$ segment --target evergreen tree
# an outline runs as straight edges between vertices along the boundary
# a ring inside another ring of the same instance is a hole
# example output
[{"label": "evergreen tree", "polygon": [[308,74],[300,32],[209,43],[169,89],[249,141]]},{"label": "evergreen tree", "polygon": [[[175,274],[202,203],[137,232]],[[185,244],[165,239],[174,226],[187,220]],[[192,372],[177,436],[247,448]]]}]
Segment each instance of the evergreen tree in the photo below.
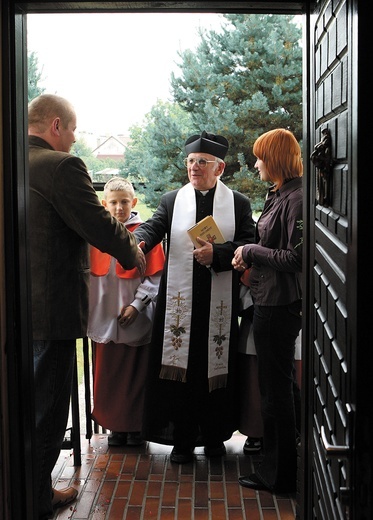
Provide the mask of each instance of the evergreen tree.
[{"label": "evergreen tree", "polygon": [[187,182],[187,173],[183,161],[185,154],[183,145],[185,141],[194,130],[190,116],[177,105],[167,102],[158,101],[157,103],[145,117],[145,123],[141,126],[133,126],[130,130],[130,142],[125,151],[124,160],[121,165],[119,174],[130,179],[134,183],[136,190],[144,195],[144,202],[154,210],[158,205],[161,195],[167,191],[181,187]]},{"label": "evergreen tree", "polygon": [[31,52],[28,56],[28,102],[29,102],[36,97],[41,94],[46,90],[38,86],[38,84],[42,78],[42,70],[39,69],[39,64],[37,55],[35,52]]},{"label": "evergreen tree", "polygon": [[171,75],[171,84],[174,104],[158,103],[146,117],[144,126],[132,128],[132,141],[126,150],[123,168],[123,175],[141,180],[146,201],[155,209],[162,193],[187,183],[187,176],[181,161],[184,155],[183,144],[189,135],[205,131],[225,135],[230,145],[226,159],[227,166],[222,179],[227,185],[249,195],[254,209],[261,209],[267,188],[253,170],[256,159],[252,153],[252,146],[257,137],[264,132],[277,127],[288,128],[300,139],[302,130],[302,69],[301,28],[287,15],[247,14],[226,14],[221,18],[224,22],[219,30],[199,30],[200,43],[195,51],[178,52],[180,73]]},{"label": "evergreen tree", "polygon": [[274,128],[281,127],[291,129],[299,140],[302,130],[302,50],[300,46],[301,30],[292,20],[292,16],[259,14],[228,14],[224,16],[227,22],[219,31],[200,32],[201,42],[195,53],[189,50],[179,54],[182,60],[181,68],[182,74],[178,77],[172,73],[171,84],[175,102],[191,114],[196,127],[202,130],[207,129],[225,135],[231,144],[226,158],[228,165],[225,174],[226,182],[230,181],[239,168],[238,154],[243,154],[250,169],[256,163],[251,151],[254,142],[259,135]]}]

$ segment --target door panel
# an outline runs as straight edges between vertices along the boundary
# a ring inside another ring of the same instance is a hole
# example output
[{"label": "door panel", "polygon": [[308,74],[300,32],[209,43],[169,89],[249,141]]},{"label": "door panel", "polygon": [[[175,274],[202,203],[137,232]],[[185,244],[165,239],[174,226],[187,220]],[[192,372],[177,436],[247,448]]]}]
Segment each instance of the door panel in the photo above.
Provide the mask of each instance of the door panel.
[{"label": "door panel", "polygon": [[311,169],[312,185],[309,195],[313,198],[310,206],[314,208],[314,218],[309,221],[311,262],[307,276],[311,276],[308,316],[311,324],[309,360],[312,371],[308,421],[308,442],[310,447],[308,512],[305,518],[324,519],[346,519],[350,517],[352,501],[351,480],[353,466],[351,462],[353,424],[352,419],[354,398],[350,382],[353,369],[349,355],[352,346],[348,331],[349,306],[348,289],[351,219],[351,179],[349,151],[350,147],[351,107],[349,75],[351,70],[348,1],[319,1],[313,29],[313,46],[311,50],[311,63],[313,59],[314,95],[315,102],[313,115],[316,157],[310,156],[315,166]]}]

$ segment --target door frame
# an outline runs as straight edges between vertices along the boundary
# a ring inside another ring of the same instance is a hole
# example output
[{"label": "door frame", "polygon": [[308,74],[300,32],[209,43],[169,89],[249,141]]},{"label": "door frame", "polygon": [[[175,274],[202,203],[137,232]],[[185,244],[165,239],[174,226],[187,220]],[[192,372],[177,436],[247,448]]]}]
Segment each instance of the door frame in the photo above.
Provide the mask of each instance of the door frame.
[{"label": "door frame", "polygon": [[[303,118],[308,122],[303,135],[303,148],[305,172],[308,168],[310,126],[309,109],[309,17],[312,2],[286,1],[223,2],[219,1],[145,2],[66,2],[2,0],[1,24],[2,42],[3,138],[4,184],[4,219],[6,223],[5,244],[5,267],[7,275],[7,288],[5,295],[7,338],[7,382],[2,378],[2,394],[7,397],[8,407],[5,423],[1,424],[3,443],[12,457],[4,461],[2,478],[4,502],[4,520],[16,519],[29,520],[36,518],[35,491],[31,486],[35,457],[33,423],[33,366],[31,336],[29,256],[28,245],[28,168],[26,152],[27,148],[27,14],[45,13],[102,12],[160,12],[263,13],[304,15],[305,32],[304,45],[304,91]],[[301,488],[300,497],[305,496]],[[305,235],[305,248],[308,240]]]}]

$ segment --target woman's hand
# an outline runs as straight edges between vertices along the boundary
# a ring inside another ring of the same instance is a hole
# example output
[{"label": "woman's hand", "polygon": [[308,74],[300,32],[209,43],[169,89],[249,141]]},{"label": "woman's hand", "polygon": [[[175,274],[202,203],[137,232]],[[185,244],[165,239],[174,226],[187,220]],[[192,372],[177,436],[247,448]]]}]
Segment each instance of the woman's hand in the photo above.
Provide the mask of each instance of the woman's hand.
[{"label": "woman's hand", "polygon": [[239,246],[234,252],[234,256],[232,260],[232,265],[236,270],[241,271],[241,272],[246,270],[244,269],[247,269],[248,265],[244,262],[242,254],[243,246]]}]

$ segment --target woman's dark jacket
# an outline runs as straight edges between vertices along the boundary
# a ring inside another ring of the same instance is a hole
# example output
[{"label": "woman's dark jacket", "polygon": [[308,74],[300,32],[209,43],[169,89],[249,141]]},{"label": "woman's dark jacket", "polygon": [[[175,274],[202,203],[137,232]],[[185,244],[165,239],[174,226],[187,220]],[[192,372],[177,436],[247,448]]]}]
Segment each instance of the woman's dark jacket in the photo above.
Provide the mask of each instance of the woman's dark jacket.
[{"label": "woman's dark jacket", "polygon": [[256,238],[257,244],[249,244],[243,247],[243,260],[251,267],[249,280],[251,295],[257,305],[268,306],[287,305],[302,298],[301,276],[302,266],[303,201],[302,178],[296,178],[286,182],[277,192],[269,191],[262,213],[257,223],[256,232]]}]

